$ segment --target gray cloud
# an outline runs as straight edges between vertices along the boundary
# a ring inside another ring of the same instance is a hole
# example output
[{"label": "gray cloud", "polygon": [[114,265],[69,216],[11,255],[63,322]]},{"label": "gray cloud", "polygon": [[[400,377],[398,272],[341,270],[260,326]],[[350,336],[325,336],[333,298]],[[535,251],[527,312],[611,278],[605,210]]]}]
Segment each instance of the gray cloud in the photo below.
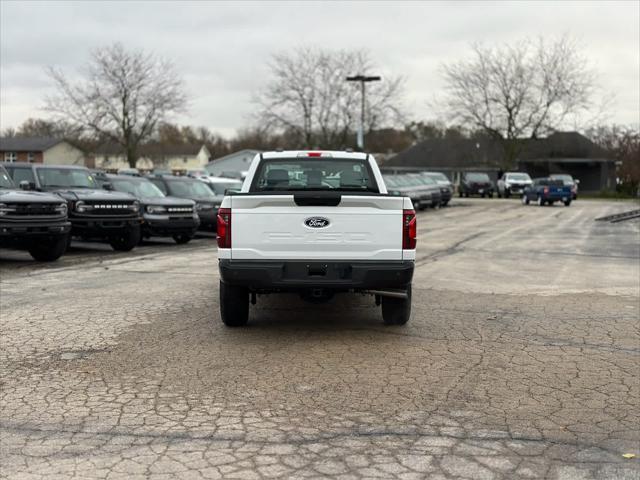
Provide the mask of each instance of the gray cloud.
[{"label": "gray cloud", "polygon": [[251,94],[263,85],[268,74],[267,62],[271,54],[301,45],[316,45],[329,48],[368,48],[383,74],[400,74],[406,77],[406,105],[416,119],[434,118],[426,102],[442,92],[440,64],[468,55],[470,42],[497,43],[515,41],[524,37],[571,35],[578,39],[599,73],[603,90],[617,93],[610,120],[622,123],[639,123],[640,9],[638,2],[528,2],[497,2],[413,3],[359,2],[349,3],[319,2],[280,3],[252,2],[115,2],[1,2],[0,10],[0,127],[16,126],[29,116],[44,115],[40,110],[49,85],[44,73],[45,66],[54,65],[73,73],[86,60],[90,49],[117,41],[131,47],[150,50],[173,60],[184,77],[192,99],[189,114],[179,119],[183,123],[204,125],[228,135],[245,125],[252,110]]}]

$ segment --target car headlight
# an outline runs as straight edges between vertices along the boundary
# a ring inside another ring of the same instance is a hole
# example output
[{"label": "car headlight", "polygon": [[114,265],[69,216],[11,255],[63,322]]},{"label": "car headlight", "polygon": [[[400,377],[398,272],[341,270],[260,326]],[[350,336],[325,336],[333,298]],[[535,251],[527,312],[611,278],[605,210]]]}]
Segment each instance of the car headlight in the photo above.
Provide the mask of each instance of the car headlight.
[{"label": "car headlight", "polygon": [[213,205],[209,204],[198,203],[196,207],[196,208],[198,211],[211,210],[213,209]]},{"label": "car headlight", "polygon": [[16,211],[16,207],[11,207],[3,203],[0,203],[0,216],[3,216],[9,213],[17,212]]},{"label": "car headlight", "polygon": [[60,214],[61,215],[66,215],[68,211],[68,207],[66,203],[61,203],[55,207],[55,212]]},{"label": "car headlight", "polygon": [[162,206],[158,206],[150,205],[146,207],[147,214],[148,213],[153,214],[157,214],[166,213],[167,209]]},{"label": "car headlight", "polygon": [[79,213],[83,213],[89,211],[93,209],[93,205],[87,205],[85,202],[81,201],[77,201],[74,206],[75,211]]},{"label": "car headlight", "polygon": [[129,209],[134,212],[139,212],[140,208],[140,204],[138,201],[134,201],[133,203],[129,205]]}]

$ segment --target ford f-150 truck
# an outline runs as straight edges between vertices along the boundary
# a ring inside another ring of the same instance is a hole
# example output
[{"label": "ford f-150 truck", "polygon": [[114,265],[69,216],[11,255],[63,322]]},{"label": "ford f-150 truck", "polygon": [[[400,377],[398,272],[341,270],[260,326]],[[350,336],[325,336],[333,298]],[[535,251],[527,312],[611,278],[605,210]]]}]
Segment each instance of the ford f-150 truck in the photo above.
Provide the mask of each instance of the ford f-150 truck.
[{"label": "ford f-150 truck", "polygon": [[348,292],[371,294],[382,308],[382,316],[385,324],[402,325],[409,320],[411,309],[411,284],[414,268],[417,226],[415,213],[410,198],[389,195],[375,160],[369,154],[334,151],[288,151],[261,153],[254,158],[240,192],[225,196],[218,213],[218,252],[220,276],[220,309],[223,322],[228,326],[242,326],[248,322],[249,302],[255,304],[257,294],[294,292],[311,302],[328,301],[335,293]]}]

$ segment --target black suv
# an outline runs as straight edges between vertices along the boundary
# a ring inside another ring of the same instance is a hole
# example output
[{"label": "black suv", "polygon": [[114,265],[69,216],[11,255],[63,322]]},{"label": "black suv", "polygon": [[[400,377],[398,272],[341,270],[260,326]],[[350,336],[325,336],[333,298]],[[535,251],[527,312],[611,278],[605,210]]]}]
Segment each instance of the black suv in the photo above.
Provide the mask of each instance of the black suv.
[{"label": "black suv", "polygon": [[461,181],[458,187],[458,193],[460,197],[468,197],[471,195],[479,195],[484,198],[486,196],[492,198],[495,191],[495,186],[486,173],[476,172],[467,172],[462,175]]},{"label": "black suv", "polygon": [[195,201],[196,205],[196,210],[200,220],[200,228],[210,230],[215,230],[217,226],[217,215],[221,200],[204,182],[184,176],[158,175],[147,177],[166,195]]},{"label": "black suv", "polygon": [[89,170],[80,166],[59,166],[24,163],[4,163],[5,167],[15,182],[26,188],[41,191],[54,192],[67,201],[69,219],[72,226],[71,235],[87,238],[105,238],[114,250],[129,251],[140,242],[140,227],[139,202],[129,194],[102,190]]},{"label": "black suv", "polygon": [[67,217],[67,203],[57,195],[45,193],[23,191],[17,190],[7,171],[0,165],[0,246],[14,248],[26,248],[33,258],[39,261],[55,261],[66,251],[71,225]]},{"label": "black suv", "polygon": [[106,175],[102,178],[96,177],[99,183],[110,184],[117,191],[129,193],[136,197],[141,204],[142,220],[142,237],[147,238],[154,236],[170,236],[179,244],[187,243],[192,239],[200,223],[194,200],[166,196],[158,187],[146,178],[127,175]]}]

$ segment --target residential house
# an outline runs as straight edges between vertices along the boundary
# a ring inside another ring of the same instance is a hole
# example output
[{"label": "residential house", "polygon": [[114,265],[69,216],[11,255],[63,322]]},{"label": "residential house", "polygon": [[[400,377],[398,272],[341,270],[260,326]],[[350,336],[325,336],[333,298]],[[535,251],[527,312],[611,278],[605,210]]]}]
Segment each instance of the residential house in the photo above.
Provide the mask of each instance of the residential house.
[{"label": "residential house", "polygon": [[218,176],[225,174],[244,172],[248,170],[253,158],[261,151],[250,149],[244,149],[210,161],[205,168],[211,175]]},{"label": "residential house", "polygon": [[67,140],[58,138],[46,137],[7,137],[5,138],[0,138],[0,160],[8,162],[23,162],[53,164],[76,165],[85,165],[87,157],[85,152]]},{"label": "residential house", "polygon": [[[136,167],[141,170],[164,169],[170,170],[176,173],[183,173],[187,170],[203,168],[209,160],[210,154],[205,144],[182,144],[168,145],[156,143],[148,143],[140,146],[138,150],[139,157],[136,163]],[[129,168],[126,153],[121,145],[109,143],[100,145],[94,153],[95,161],[95,167],[110,171],[116,171],[121,168]]]}]

